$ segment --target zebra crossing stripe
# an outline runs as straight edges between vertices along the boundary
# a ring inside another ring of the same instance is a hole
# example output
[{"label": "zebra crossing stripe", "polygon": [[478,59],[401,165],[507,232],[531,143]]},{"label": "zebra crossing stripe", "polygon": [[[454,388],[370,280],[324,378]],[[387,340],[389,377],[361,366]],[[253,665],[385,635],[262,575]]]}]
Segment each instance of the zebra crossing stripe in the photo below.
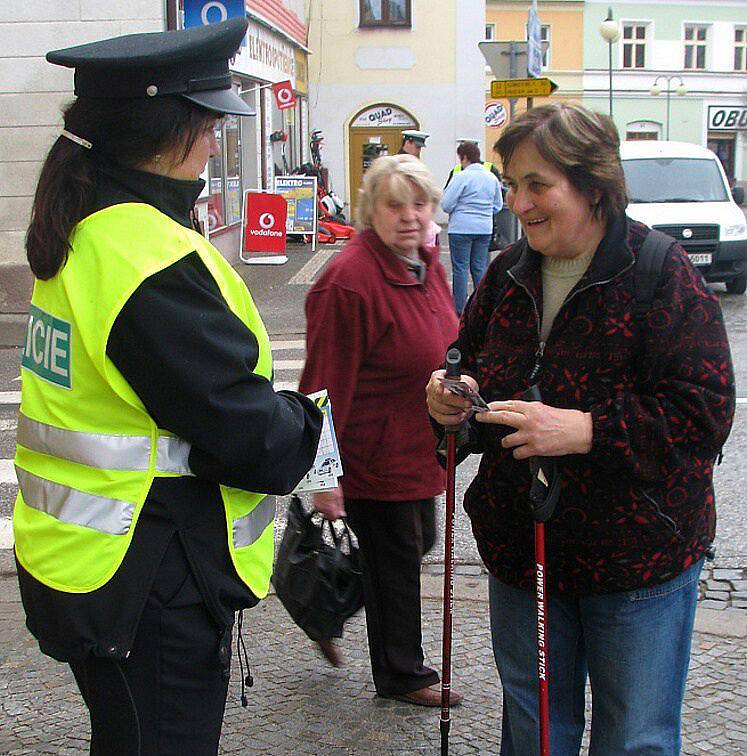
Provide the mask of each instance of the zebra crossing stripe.
[{"label": "zebra crossing stripe", "polygon": [[0,519],[0,549],[9,549],[13,548],[14,541],[13,537],[12,520],[4,517]]},{"label": "zebra crossing stripe", "polygon": [[300,350],[305,349],[305,341],[301,339],[299,340],[295,340],[271,342],[271,347],[273,351],[292,350]]},{"label": "zebra crossing stripe", "polygon": [[0,484],[8,484],[17,485],[17,481],[13,459],[0,459]]}]

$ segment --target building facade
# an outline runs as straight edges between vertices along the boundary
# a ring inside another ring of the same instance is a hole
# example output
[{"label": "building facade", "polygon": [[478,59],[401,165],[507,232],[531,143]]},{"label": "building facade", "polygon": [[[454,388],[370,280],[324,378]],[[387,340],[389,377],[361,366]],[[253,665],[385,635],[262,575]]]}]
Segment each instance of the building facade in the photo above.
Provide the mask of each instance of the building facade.
[{"label": "building facade", "polygon": [[32,280],[25,258],[24,239],[41,162],[61,129],[61,109],[72,99],[73,75],[71,70],[48,64],[43,57],[49,50],[128,33],[165,29],[165,7],[162,0],[141,0],[125,3],[113,3],[102,0],[85,0],[73,3],[62,0],[12,0],[0,4],[0,142],[0,312],[22,312],[27,309]]},{"label": "building facade", "polygon": [[368,0],[336,0],[312,3],[309,12],[310,80],[310,119],[312,128],[321,128],[324,135],[323,158],[329,169],[331,185],[347,204],[346,213],[351,214],[364,171],[377,154],[397,152],[402,144],[401,131],[416,128],[431,134],[421,156],[439,181],[444,181],[456,159],[456,138],[468,136],[481,140],[484,103],[484,61],[476,44],[481,40],[485,17],[485,0],[391,0],[387,4]]},{"label": "building facade", "polygon": [[[205,10],[211,23],[218,3],[201,0],[131,0],[113,3],[102,0],[12,0],[0,4],[0,207],[0,313],[26,312],[33,280],[25,260],[24,239],[40,167],[62,124],[61,110],[73,97],[73,71],[48,64],[43,56],[50,50],[130,33],[157,31],[185,26],[185,20]],[[225,117],[216,133],[222,152],[211,159],[205,175],[206,189],[198,207],[211,240],[231,262],[238,260],[243,193],[249,189],[271,189],[275,173],[285,173],[308,158],[308,70],[304,0],[246,0],[245,11],[250,23],[245,41],[231,65],[234,87],[257,110],[256,118]],[[280,110],[271,85],[289,80],[296,99],[295,107]]]},{"label": "building facade", "polygon": [[[244,43],[231,63],[234,88],[256,112],[256,117],[226,116],[217,132],[220,153],[209,160],[206,189],[197,206],[199,216],[210,239],[232,263],[239,257],[243,200],[246,190],[272,190],[274,176],[288,174],[308,158],[308,52],[302,0],[246,0],[245,11],[249,24]],[[292,107],[280,109],[272,85],[289,81],[296,102]],[[216,5],[205,0],[182,0],[177,17],[179,26],[189,25],[191,16],[184,12],[192,6],[203,7]]]},{"label": "building facade", "polygon": [[671,139],[707,146],[719,155],[728,177],[737,182],[747,182],[747,4],[742,0],[721,0],[714,2],[699,0],[632,0],[610,3],[605,0],[586,0],[584,17],[584,103],[594,109],[607,112],[609,108],[609,47],[598,31],[610,5],[620,33],[619,40],[612,45],[612,101],[613,115],[622,139]]},{"label": "building facade", "polygon": [[[537,4],[543,47],[541,75],[550,79],[559,87],[551,97],[535,97],[533,101],[534,106],[553,101],[580,101],[583,95],[583,66],[584,2],[580,0],[553,0],[544,2],[540,0]],[[527,38],[528,11],[531,4],[528,0],[486,0],[485,40],[490,43],[525,42]],[[490,93],[490,83],[495,77],[492,70],[487,65],[485,89],[485,138],[489,156],[494,143],[499,137],[510,118],[512,109],[517,114],[526,109],[527,98],[518,98],[512,103],[508,98],[494,99]],[[524,78],[528,75],[526,55],[522,53],[517,60],[517,78]],[[502,77],[506,71],[499,71]]]}]

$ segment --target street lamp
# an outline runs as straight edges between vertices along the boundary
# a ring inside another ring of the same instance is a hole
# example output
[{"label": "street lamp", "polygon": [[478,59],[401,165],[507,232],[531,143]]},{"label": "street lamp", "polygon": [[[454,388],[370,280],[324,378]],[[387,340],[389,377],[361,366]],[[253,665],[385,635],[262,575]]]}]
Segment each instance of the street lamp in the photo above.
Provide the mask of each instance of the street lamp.
[{"label": "street lamp", "polygon": [[617,22],[613,20],[612,8],[609,5],[607,17],[601,24],[599,29],[601,37],[608,43],[609,55],[609,115],[612,116],[613,112],[613,96],[612,73],[612,44],[618,41],[620,34]]},{"label": "street lamp", "polygon": [[659,85],[660,78],[666,80],[666,121],[665,128],[666,140],[669,140],[670,128],[669,129],[670,119],[670,111],[671,83],[675,78],[680,82],[675,91],[678,97],[687,95],[687,90],[681,77],[677,75],[658,75],[654,81],[650,89],[650,95],[657,96],[661,94],[661,88]]}]

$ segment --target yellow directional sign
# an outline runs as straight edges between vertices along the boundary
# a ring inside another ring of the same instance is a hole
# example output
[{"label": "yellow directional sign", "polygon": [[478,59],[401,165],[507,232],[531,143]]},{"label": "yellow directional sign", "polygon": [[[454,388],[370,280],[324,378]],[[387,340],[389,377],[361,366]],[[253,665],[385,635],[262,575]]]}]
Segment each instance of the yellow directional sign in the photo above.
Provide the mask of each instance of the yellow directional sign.
[{"label": "yellow directional sign", "polygon": [[529,78],[523,79],[495,80],[491,82],[491,97],[498,99],[502,98],[519,97],[529,97],[548,96],[557,89],[557,85],[548,78]]}]

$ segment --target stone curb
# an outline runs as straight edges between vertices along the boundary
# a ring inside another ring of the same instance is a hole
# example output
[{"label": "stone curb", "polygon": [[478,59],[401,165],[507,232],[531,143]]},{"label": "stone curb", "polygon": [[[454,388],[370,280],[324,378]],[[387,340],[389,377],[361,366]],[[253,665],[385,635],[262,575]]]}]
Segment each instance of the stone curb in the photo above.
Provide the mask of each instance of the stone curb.
[{"label": "stone curb", "polygon": [[722,609],[710,609],[699,605],[696,611],[695,626],[696,632],[709,634],[724,638],[747,638],[747,612],[739,609],[730,608]]}]

